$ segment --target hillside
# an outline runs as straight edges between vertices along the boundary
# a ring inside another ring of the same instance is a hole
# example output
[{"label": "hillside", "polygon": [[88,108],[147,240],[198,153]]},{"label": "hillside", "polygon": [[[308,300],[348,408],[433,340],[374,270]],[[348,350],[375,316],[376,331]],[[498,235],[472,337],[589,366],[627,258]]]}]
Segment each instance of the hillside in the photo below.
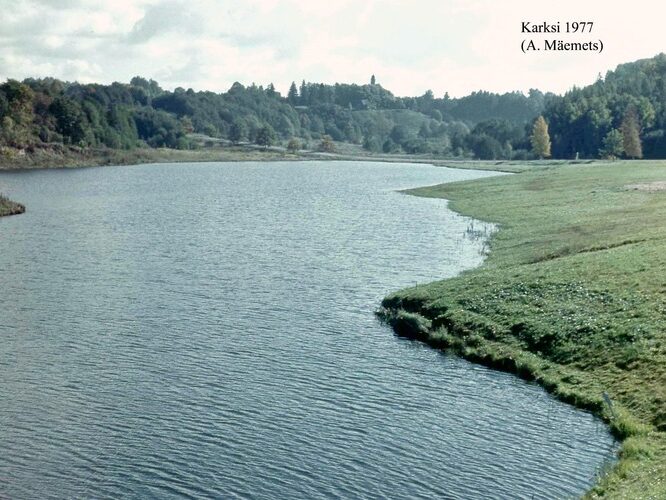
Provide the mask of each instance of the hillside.
[{"label": "hillside", "polygon": [[265,86],[235,84],[224,94],[180,88],[170,91],[162,89],[157,82],[136,76],[128,84],[116,82],[110,85],[70,83],[48,78],[43,79],[9,80],[0,86],[0,158],[11,149],[31,151],[53,145],[124,150],[149,147],[154,148],[190,149],[198,147],[191,134],[239,143],[248,141],[263,145],[294,143],[304,149],[317,149],[325,136],[338,143],[358,144],[371,153],[429,154],[444,158],[503,160],[535,159],[530,142],[532,122],[542,113],[549,123],[553,158],[594,158],[607,155],[606,142],[620,133],[628,113],[635,117],[636,139],[642,142],[641,156],[614,150],[616,156],[666,158],[666,55],[660,54],[654,58],[623,64],[592,85],[558,96],[533,89],[526,95],[516,92],[501,95],[480,91],[461,98],[435,97],[431,91],[417,97],[398,97],[374,81],[365,85],[347,84],[293,83],[285,98],[271,85]]},{"label": "hillside", "polygon": [[[461,99],[435,98],[430,91],[420,97],[398,98],[378,84],[359,85],[302,83],[299,90],[293,85],[287,97],[283,97],[271,86],[246,86],[236,83],[224,94],[178,88],[172,92],[163,90],[156,81],[135,77],[129,84],[115,83],[109,85],[69,83],[49,78],[43,79],[9,80],[0,86],[0,147],[31,151],[50,145],[72,146],[86,148],[131,149],[141,147],[188,149],[197,146],[189,136],[193,133],[235,142],[284,143],[296,137],[303,147],[314,149],[324,136],[330,136],[333,141],[363,145],[369,152],[433,154],[471,158],[477,154],[474,127],[485,118],[494,120],[499,127],[514,128],[522,138],[525,127],[543,108],[543,95],[535,90],[528,97],[518,93],[499,95],[480,92]],[[506,145],[497,143],[497,156]]]}]

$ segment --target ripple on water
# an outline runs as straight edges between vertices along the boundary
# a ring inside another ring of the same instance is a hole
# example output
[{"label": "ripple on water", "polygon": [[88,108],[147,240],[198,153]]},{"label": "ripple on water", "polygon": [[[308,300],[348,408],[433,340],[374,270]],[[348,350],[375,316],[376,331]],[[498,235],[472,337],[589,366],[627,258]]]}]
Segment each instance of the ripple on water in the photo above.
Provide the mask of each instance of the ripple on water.
[{"label": "ripple on water", "polygon": [[482,261],[483,239],[470,238],[471,221],[448,210],[444,200],[421,199],[396,193],[396,189],[485,176],[491,174],[413,165],[310,163],[160,165],[0,174],[4,189],[31,208],[26,214],[0,221],[0,267],[8,301],[0,303],[0,455],[0,497],[357,498],[558,498],[578,495],[593,483],[596,472],[612,457],[616,447],[604,426],[590,415],[554,401],[535,385],[447,356],[416,343],[398,339],[374,319],[373,310],[390,290],[453,275]]}]

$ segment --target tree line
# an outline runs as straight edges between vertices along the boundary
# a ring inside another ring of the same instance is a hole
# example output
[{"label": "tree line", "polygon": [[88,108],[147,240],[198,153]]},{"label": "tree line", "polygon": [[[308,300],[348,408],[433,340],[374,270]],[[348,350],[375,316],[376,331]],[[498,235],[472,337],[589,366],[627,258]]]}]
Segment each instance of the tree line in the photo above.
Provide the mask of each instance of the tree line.
[{"label": "tree line", "polygon": [[549,124],[552,141],[552,155],[559,158],[611,156],[666,158],[666,53],[655,57],[621,65],[593,84],[584,88],[575,88],[549,103],[544,112]]},{"label": "tree line", "polygon": [[367,85],[293,82],[285,97],[272,86],[233,84],[227,92],[218,93],[179,88],[167,92],[157,82],[136,76],[129,83],[87,84],[64,82],[52,78],[5,81],[0,87],[0,147],[28,148],[57,144],[124,149],[139,147],[195,148],[192,133],[237,143],[252,142],[266,147],[278,143],[293,150],[304,148],[334,150],[336,143],[354,143],[372,152],[440,155],[446,157],[497,159],[628,157],[666,158],[666,54],[620,66],[592,85],[559,96],[533,89],[526,95],[519,92],[500,94],[476,92],[462,98],[436,97],[431,90],[418,97],[398,97],[380,85],[374,74]]}]

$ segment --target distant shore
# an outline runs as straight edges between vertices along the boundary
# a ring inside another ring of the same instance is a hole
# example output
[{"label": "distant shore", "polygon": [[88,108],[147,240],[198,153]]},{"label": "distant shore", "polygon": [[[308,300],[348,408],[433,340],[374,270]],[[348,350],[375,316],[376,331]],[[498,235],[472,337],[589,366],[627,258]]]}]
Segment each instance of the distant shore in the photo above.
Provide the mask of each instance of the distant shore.
[{"label": "distant shore", "polygon": [[[61,169],[158,163],[227,162],[314,161],[356,161],[427,164],[444,167],[477,170],[488,170],[515,173],[573,163],[591,163],[592,159],[576,162],[557,160],[535,161],[530,162],[505,160],[483,161],[457,158],[449,159],[427,155],[387,154],[368,153],[358,146],[354,148],[342,144],[342,150],[324,153],[310,150],[290,152],[283,147],[274,147],[264,148],[247,144],[206,147],[190,150],[182,150],[167,148],[137,148],[128,150],[104,148],[85,148],[55,144],[28,149],[0,148],[0,172],[7,171],[42,169]],[[0,203],[0,216],[24,213],[26,206],[3,197]]]},{"label": "distant shore", "polygon": [[58,144],[27,149],[0,148],[0,171],[60,168],[74,168],[155,163],[202,162],[282,161],[358,161],[430,164],[437,166],[477,170],[489,170],[516,173],[534,169],[572,163],[591,163],[595,160],[572,161],[568,160],[520,161],[512,160],[476,160],[461,158],[446,158],[430,155],[406,154],[384,154],[367,152],[359,146],[350,146],[341,143],[335,152],[321,152],[314,150],[301,150],[291,153],[283,147],[277,146],[265,148],[245,143],[237,145],[220,145],[189,150],[183,150],[167,148],[136,148],[128,150],[104,148],[83,148]]},{"label": "distant shore", "polygon": [[[0,148],[0,172],[5,171],[44,169],[61,169],[158,163],[227,162],[311,161],[371,161],[375,162],[429,164],[454,168],[503,171],[515,173],[535,168],[539,162],[485,161],[434,158],[429,156],[396,154],[384,155],[366,153],[359,149],[325,153],[307,150],[288,152],[284,147],[275,147],[263,148],[248,144],[206,147],[190,150],[182,150],[166,148],[138,148],[127,150],[104,148],[82,148],[57,144],[29,149]],[[0,216],[14,215],[25,212],[25,206],[0,195]],[[562,162],[541,162],[545,165]]]}]

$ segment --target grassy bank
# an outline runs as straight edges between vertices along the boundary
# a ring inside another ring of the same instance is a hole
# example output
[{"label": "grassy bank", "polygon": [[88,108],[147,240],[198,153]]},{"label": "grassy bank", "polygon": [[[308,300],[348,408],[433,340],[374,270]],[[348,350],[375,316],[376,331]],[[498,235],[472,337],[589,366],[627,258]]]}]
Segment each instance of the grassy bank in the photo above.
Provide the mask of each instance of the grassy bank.
[{"label": "grassy bank", "polygon": [[20,214],[25,212],[25,207],[21,204],[13,201],[0,194],[0,216],[4,216]]},{"label": "grassy bank", "polygon": [[[450,349],[471,360],[534,379],[560,399],[592,411],[606,419],[623,444],[618,465],[587,495],[592,498],[666,498],[666,271],[666,161],[623,162],[552,166],[507,176],[415,189],[410,194],[448,198],[454,210],[501,226],[490,242],[491,253],[482,267],[455,278],[403,290],[383,300],[384,316],[400,333],[416,337],[438,347]],[[604,392],[611,398],[612,409],[604,401]]]},{"label": "grassy bank", "polygon": [[96,166],[140,164],[145,163],[198,162],[223,161],[248,161],[291,160],[300,159],[299,155],[290,154],[280,150],[243,147],[213,147],[190,150],[181,150],[165,148],[137,148],[130,150],[126,150],[102,148],[80,148],[71,146],[53,145],[50,147],[36,148],[30,151],[4,148],[0,150],[0,170],[11,170],[41,168],[70,168]]}]

